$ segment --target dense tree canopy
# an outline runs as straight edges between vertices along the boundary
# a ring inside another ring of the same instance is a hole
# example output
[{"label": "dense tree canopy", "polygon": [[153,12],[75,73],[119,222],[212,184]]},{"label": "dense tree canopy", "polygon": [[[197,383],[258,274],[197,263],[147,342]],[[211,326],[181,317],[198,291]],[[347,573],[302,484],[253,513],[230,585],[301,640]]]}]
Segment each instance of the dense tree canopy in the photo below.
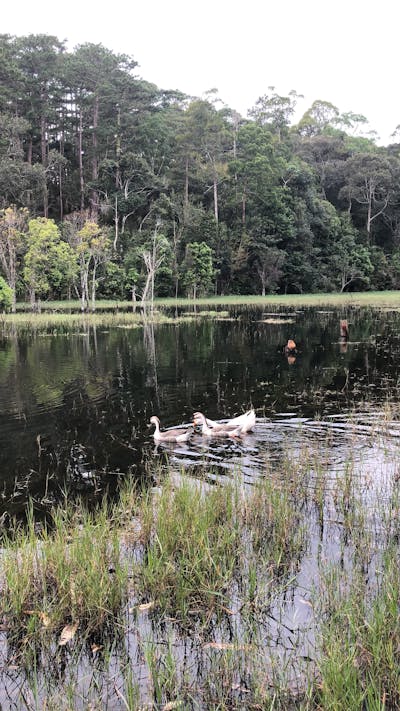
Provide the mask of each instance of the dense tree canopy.
[{"label": "dense tree canopy", "polygon": [[58,38],[46,35],[0,36],[0,272],[11,291],[4,302],[15,308],[15,298],[80,297],[84,309],[99,295],[111,297],[213,293],[265,293],[398,287],[400,243],[400,144],[378,148],[364,116],[349,112],[343,115],[331,102],[317,98],[296,125],[293,121],[299,95],[280,96],[273,87],[255,101],[246,118],[221,103],[214,91],[199,99],[161,89],[135,75],[136,62],[132,57],[115,54],[101,45],[83,44],[70,53]]}]

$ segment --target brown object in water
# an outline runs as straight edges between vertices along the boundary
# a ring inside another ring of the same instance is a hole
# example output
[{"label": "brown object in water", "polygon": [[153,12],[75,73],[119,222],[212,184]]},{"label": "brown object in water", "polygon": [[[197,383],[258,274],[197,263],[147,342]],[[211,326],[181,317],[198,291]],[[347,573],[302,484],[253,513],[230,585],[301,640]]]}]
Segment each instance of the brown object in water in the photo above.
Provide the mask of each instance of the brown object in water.
[{"label": "brown object in water", "polygon": [[294,353],[296,350],[296,344],[294,340],[291,339],[290,338],[284,348],[285,354],[292,353]]},{"label": "brown object in water", "polygon": [[342,319],[340,322],[340,334],[341,338],[349,339],[349,334],[348,323],[346,319]]}]

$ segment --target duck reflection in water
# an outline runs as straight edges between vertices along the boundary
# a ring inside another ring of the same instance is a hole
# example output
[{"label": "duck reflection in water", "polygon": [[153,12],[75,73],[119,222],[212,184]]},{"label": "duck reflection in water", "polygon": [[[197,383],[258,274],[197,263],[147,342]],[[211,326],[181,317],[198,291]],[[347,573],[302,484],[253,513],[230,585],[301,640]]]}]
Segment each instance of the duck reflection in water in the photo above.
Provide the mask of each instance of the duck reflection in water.
[{"label": "duck reflection in water", "polygon": [[348,322],[346,319],[342,319],[341,321],[340,319],[340,337],[347,340],[349,339],[349,333]]},{"label": "duck reflection in water", "polygon": [[339,341],[340,345],[340,353],[346,353],[348,348],[349,333],[348,322],[346,319],[340,319],[340,337]]}]

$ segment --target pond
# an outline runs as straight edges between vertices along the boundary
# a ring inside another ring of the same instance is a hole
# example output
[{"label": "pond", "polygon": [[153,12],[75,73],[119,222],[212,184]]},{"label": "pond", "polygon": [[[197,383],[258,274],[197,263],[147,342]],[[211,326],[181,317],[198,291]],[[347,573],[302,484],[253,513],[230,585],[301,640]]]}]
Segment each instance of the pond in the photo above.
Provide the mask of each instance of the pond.
[{"label": "pond", "polygon": [[[105,490],[115,491],[119,479],[128,473],[143,477],[145,460],[153,450],[152,429],[148,425],[151,415],[158,414],[162,428],[192,422],[194,411],[202,411],[212,419],[232,417],[253,406],[259,418],[255,436],[235,445],[204,448],[204,440],[196,436],[184,452],[177,447],[176,458],[244,461],[251,468],[257,449],[275,452],[287,444],[286,435],[302,421],[301,437],[311,442],[329,429],[336,432],[335,448],[348,427],[339,423],[356,413],[359,431],[378,422],[388,398],[396,400],[398,389],[399,313],[364,309],[344,312],[310,309],[269,313],[258,309],[233,309],[211,319],[201,314],[173,323],[130,328],[126,324],[106,329],[87,325],[85,330],[31,333],[15,332],[0,339],[0,472],[2,491],[1,513],[22,511],[29,493],[40,508],[53,500],[66,482],[71,491],[85,492],[88,497],[102,496]],[[350,326],[350,340],[340,344],[339,321],[347,315]],[[297,343],[296,357],[286,358],[282,349],[290,337]]]},{"label": "pond", "polygon": [[[239,472],[243,486],[249,488],[288,459],[293,463],[314,462],[304,486],[312,495],[311,502],[299,496],[299,515],[307,540],[293,576],[275,595],[262,626],[272,676],[277,663],[287,670],[286,680],[292,689],[307,677],[307,665],[315,660],[316,628],[310,592],[320,586],[325,562],[340,562],[345,570],[356,544],[346,538],[342,493],[351,462],[352,476],[351,488],[364,510],[363,524],[378,545],[384,508],[393,496],[400,431],[398,412],[399,393],[400,313],[394,310],[305,308],[301,310],[277,308],[272,311],[236,307],[213,315],[187,310],[171,323],[115,324],[108,328],[90,325],[72,331],[67,328],[5,332],[0,341],[0,436],[1,516],[5,525],[11,516],[22,516],[29,498],[38,517],[66,494],[83,497],[89,506],[106,495],[115,498],[125,477],[135,477],[153,487],[166,464],[179,477],[184,473],[210,483],[232,481]],[[148,688],[149,670],[140,654],[140,638],[151,638],[151,645],[172,643],[183,675],[189,673],[186,664],[189,657],[190,677],[207,677],[211,672],[203,656],[199,657],[192,639],[167,622],[155,633],[146,617],[128,633],[123,650],[131,658],[143,703],[150,702],[142,688]],[[215,420],[232,417],[253,406],[258,416],[254,432],[236,440],[208,440],[196,431],[185,444],[155,445],[149,419],[158,414],[162,428],[191,424],[196,410]],[[110,668],[102,678],[103,698],[112,698],[107,708],[126,708],[119,695],[110,689]],[[242,617],[229,621],[230,632],[242,636],[245,623]],[[93,673],[90,657],[78,660],[81,677]],[[26,681],[4,681],[7,692],[1,701],[14,696],[10,687],[22,688]],[[371,553],[365,566],[371,582],[378,559]],[[222,624],[213,630],[212,644],[226,638],[226,629]],[[339,323],[345,317],[349,324],[349,340],[341,341]],[[296,353],[287,355],[283,349],[289,338],[296,342]],[[121,676],[113,662],[113,675]]]}]

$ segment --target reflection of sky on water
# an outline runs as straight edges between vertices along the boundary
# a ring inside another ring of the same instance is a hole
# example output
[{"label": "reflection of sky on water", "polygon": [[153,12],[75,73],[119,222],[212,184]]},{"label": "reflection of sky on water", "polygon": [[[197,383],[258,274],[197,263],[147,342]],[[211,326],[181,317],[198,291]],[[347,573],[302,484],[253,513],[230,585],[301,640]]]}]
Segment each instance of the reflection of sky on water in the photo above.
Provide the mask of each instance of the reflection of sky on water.
[{"label": "reflection of sky on water", "polygon": [[281,462],[286,458],[295,461],[314,454],[317,460],[323,463],[325,478],[335,480],[337,475],[342,473],[350,461],[354,469],[360,494],[364,492],[366,500],[373,499],[374,491],[383,496],[395,463],[395,456],[400,444],[400,421],[388,420],[385,412],[363,412],[328,415],[324,420],[297,417],[290,413],[277,413],[272,419],[258,418],[254,432],[234,441],[214,439],[194,434],[190,442],[180,445],[158,446],[152,451],[156,456],[162,452],[169,452],[168,461],[178,467],[187,467],[191,472],[195,467],[214,468],[216,477],[221,469],[221,476],[229,472],[232,476],[239,471],[245,482],[250,484],[265,473],[267,462]]}]

